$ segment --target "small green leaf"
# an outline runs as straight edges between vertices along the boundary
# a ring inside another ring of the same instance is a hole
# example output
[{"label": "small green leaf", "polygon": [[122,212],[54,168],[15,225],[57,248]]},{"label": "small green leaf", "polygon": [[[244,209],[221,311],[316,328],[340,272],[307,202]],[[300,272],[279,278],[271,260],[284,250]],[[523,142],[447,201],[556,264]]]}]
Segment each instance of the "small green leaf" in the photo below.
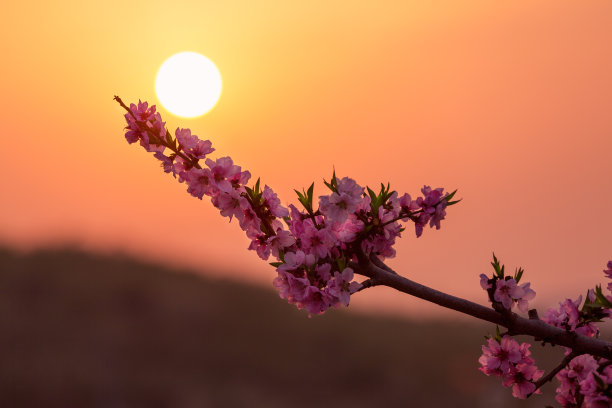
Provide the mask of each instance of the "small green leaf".
[{"label": "small green leaf", "polygon": [[523,269],[519,267],[519,268],[515,270],[514,279],[518,284],[524,272],[524,270]]},{"label": "small green leaf", "polygon": [[274,267],[277,268],[284,263],[282,262],[270,262],[269,264]]},{"label": "small green leaf", "polygon": [[313,182],[306,192],[307,201],[310,208],[312,208],[313,199],[314,183],[315,182]]},{"label": "small green leaf", "polygon": [[450,201],[454,196],[456,194],[457,190],[454,190],[454,191],[447,195],[444,199],[448,202],[450,202]]},{"label": "small green leaf", "polygon": [[500,266],[499,262],[494,253],[493,252],[493,257],[494,261],[490,263],[493,267],[499,279],[503,279],[504,277],[504,266],[502,265]]},{"label": "small green leaf", "polygon": [[370,188],[366,186],[367,190],[372,202],[374,202],[376,200],[377,196],[375,192]]},{"label": "small green leaf", "polygon": [[601,287],[601,285],[597,285],[595,290],[596,298],[599,304],[606,308],[612,308],[612,302],[609,301],[603,293]]},{"label": "small green leaf", "polygon": [[338,268],[341,273],[346,267],[347,262],[345,257],[341,257],[336,259]]},{"label": "small green leaf", "polygon": [[605,389],[606,385],[606,383],[599,375],[594,372],[593,373],[593,377],[598,386],[598,388],[603,389]]}]

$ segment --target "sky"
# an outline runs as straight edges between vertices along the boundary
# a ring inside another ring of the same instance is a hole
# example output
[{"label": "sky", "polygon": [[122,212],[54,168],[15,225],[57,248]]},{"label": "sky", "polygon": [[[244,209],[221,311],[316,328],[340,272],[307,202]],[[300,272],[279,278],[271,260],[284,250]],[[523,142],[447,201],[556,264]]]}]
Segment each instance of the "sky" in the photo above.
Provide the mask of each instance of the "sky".
[{"label": "sky", "polygon": [[[324,194],[323,179],[329,179],[333,169],[365,186],[389,182],[396,191],[416,195],[424,184],[454,190],[463,202],[449,209],[440,231],[427,229],[418,240],[409,225],[388,264],[412,280],[486,304],[477,275],[491,272],[489,264],[493,250],[510,269],[521,265],[537,294],[536,306],[545,308],[605,281],[601,270],[612,257],[612,186],[610,160],[612,145],[612,4],[609,0],[569,1],[514,0],[369,2],[203,1],[10,2],[1,6],[0,116],[3,126],[3,156],[0,162],[0,244],[26,250],[49,246],[74,245],[95,251],[124,252],[141,258],[271,287],[275,270],[246,249],[249,242],[237,225],[220,216],[210,202],[194,199],[143,150],[125,142],[123,111],[112,99],[117,94],[127,103],[143,100],[158,104],[154,89],[155,73],[166,58],[181,51],[196,51],[215,62],[224,81],[220,102],[206,115],[193,119],[179,118],[159,107],[169,129],[186,126],[217,149],[213,157],[228,156],[274,189],[285,204],[298,202],[293,191],[316,182],[315,194]],[[403,314],[414,317],[453,316],[457,314],[381,287],[354,295],[351,305],[361,311]]]}]

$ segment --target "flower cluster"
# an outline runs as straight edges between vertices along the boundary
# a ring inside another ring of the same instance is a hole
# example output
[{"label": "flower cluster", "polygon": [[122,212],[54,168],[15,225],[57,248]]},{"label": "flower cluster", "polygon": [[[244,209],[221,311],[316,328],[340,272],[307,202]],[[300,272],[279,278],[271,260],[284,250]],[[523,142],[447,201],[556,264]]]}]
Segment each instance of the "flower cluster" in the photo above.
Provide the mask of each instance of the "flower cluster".
[{"label": "flower cluster", "polygon": [[561,382],[559,386],[556,390],[557,394],[555,398],[562,407],[577,407],[582,406],[586,408],[610,407],[612,403],[612,368],[607,360],[603,359],[598,360],[590,355],[582,355],[572,359],[566,368],[562,369],[555,377]]},{"label": "flower cluster", "polygon": [[[543,319],[547,323],[556,327],[562,328],[568,331],[574,331],[588,337],[593,337],[598,334],[598,330],[594,323],[586,318],[585,313],[581,312],[580,307],[582,303],[582,296],[579,296],[575,301],[568,299],[559,303],[559,308],[557,309],[549,308]],[[589,301],[595,300],[593,291],[589,291]]]},{"label": "flower cluster", "polygon": [[[329,308],[349,305],[351,295],[365,286],[355,280],[355,272],[363,271],[363,262],[376,264],[381,259],[395,257],[395,241],[405,229],[403,223],[414,222],[416,236],[420,238],[426,225],[440,229],[440,222],[445,219],[447,207],[459,201],[452,201],[455,192],[447,193],[441,188],[422,187],[420,196],[414,199],[408,194],[400,195],[382,183],[378,193],[348,177],[337,178],[335,172],[330,180],[324,182],[330,192],[314,198],[314,183],[306,190],[296,191],[301,208],[294,205],[283,206],[277,194],[267,185],[261,185],[259,179],[248,187],[251,174],[234,163],[230,157],[208,158],[215,150],[209,140],[202,140],[188,129],[177,128],[172,136],[155,107],[143,102],[126,106],[119,98],[114,97],[126,111],[126,139],[130,144],[138,142],[160,162],[164,171],[186,185],[188,193],[200,199],[207,196],[223,217],[236,220],[250,242],[248,247],[264,260],[270,260],[277,273],[272,283],[282,298],[313,315],[322,313]],[[560,382],[555,399],[564,407],[612,407],[612,362],[607,354],[600,357],[566,349],[566,356],[561,365],[544,377],[531,356],[530,344],[518,342],[511,337],[514,331],[502,335],[498,328],[496,336],[488,338],[478,362],[483,373],[500,377],[504,386],[511,387],[513,396],[522,399],[539,392],[539,386],[556,376]],[[587,292],[584,303],[582,296],[560,302],[558,309],[549,309],[542,320],[555,327],[589,337],[599,337],[596,323],[612,316],[612,296],[599,285]],[[524,271],[519,267],[512,276],[505,274],[505,269],[493,254],[493,276],[480,275],[480,282],[495,310],[509,323],[518,318],[512,311],[515,306],[524,314],[535,295],[529,283],[520,283]],[[612,260],[603,273],[612,280]],[[608,292],[612,292],[612,282],[607,285]],[[537,318],[537,313],[530,312],[530,318]],[[370,287],[376,276],[370,275]]]},{"label": "flower cluster", "polygon": [[491,263],[494,269],[494,275],[490,278],[484,274],[480,274],[480,285],[488,293],[490,301],[494,304],[501,304],[505,309],[509,311],[516,305],[521,312],[526,313],[528,310],[528,302],[532,300],[536,294],[530,287],[530,283],[518,284],[524,272],[521,268],[517,269],[513,277],[505,275],[505,270],[504,266],[500,264],[494,254],[493,257],[494,261]]},{"label": "flower cluster", "polygon": [[201,140],[188,129],[177,128],[173,138],[154,107],[142,102],[126,107],[117,96],[116,100],[126,109],[126,139],[130,144],[137,141],[160,161],[164,171],[186,184],[188,193],[200,199],[207,196],[224,217],[235,218],[250,241],[249,249],[254,250],[261,259],[267,260],[272,256],[277,275],[273,282],[281,297],[312,315],[321,313],[331,307],[348,306],[350,298],[361,286],[354,278],[354,270],[348,265],[362,256],[374,255],[383,258],[393,257],[395,240],[405,228],[398,221],[414,221],[417,238],[421,235],[426,224],[438,229],[446,214],[445,209],[458,201],[451,201],[455,193],[445,193],[442,188],[423,187],[421,196],[413,200],[407,193],[400,197],[387,186],[382,185],[379,193],[364,188],[348,177],[336,178],[335,171],[330,181],[325,183],[331,193],[319,197],[318,208],[314,208],[314,182],[307,191],[297,192],[303,211],[292,205],[284,207],[276,194],[267,184],[261,188],[259,179],[252,187],[246,186],[252,175],[247,171],[243,171],[229,156],[212,160],[206,156],[214,151],[209,140]]},{"label": "flower cluster", "polygon": [[506,387],[512,387],[512,395],[518,398],[523,399],[535,392],[539,392],[536,388],[534,381],[538,380],[542,375],[544,371],[538,369],[535,365],[529,349],[531,345],[527,343],[519,343],[507,335],[501,337],[498,331],[497,337],[488,338],[487,345],[482,346],[482,354],[478,361],[482,367],[478,369],[488,376],[494,375],[502,378],[502,384]]},{"label": "flower cluster", "polygon": [[[560,385],[556,390],[556,400],[564,407],[591,407],[595,408],[612,406],[612,362],[600,357],[572,354],[572,349],[566,348],[566,359],[547,379],[552,379],[555,372]],[[479,360],[481,365],[480,370],[487,375],[494,375],[502,377],[504,386],[513,386],[513,396],[520,398],[525,398],[538,391],[538,379],[542,376],[542,372],[536,368],[529,352],[530,345],[526,343],[519,344],[507,335],[501,337],[498,328],[497,337],[488,339],[488,345],[482,347],[483,353]],[[558,308],[549,308],[542,320],[553,326],[589,337],[599,337],[599,331],[595,323],[610,316],[612,296],[604,294],[600,285],[588,291],[584,304],[580,295],[576,300],[568,299],[560,303]],[[524,272],[521,268],[517,269],[513,277],[505,276],[504,268],[494,255],[492,265],[495,271],[492,279],[481,273],[480,286],[486,290],[493,305],[504,306],[495,310],[509,312],[515,303],[522,312],[527,312],[527,302],[536,296],[528,283],[520,285],[518,283]],[[612,260],[603,272],[608,278],[612,278]],[[608,284],[608,289],[612,291],[612,284]]]}]

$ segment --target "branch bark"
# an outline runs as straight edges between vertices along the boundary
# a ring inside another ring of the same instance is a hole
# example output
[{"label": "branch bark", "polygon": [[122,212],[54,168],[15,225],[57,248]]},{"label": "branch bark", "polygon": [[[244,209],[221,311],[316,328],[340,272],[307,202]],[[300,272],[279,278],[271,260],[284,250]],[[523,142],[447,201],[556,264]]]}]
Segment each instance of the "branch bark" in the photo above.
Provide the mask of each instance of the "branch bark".
[{"label": "branch bark", "polygon": [[545,384],[550,381],[576,357],[581,354],[573,351],[571,353],[564,357],[560,364],[552,370],[546,375],[538,380],[538,381],[534,383],[536,387],[534,391],[526,396],[529,397],[534,394]]},{"label": "branch bark", "polygon": [[368,277],[373,280],[379,285],[383,285],[442,306],[507,328],[511,335],[528,335],[542,341],[571,348],[576,354],[589,354],[612,360],[612,343],[571,332],[549,325],[538,319],[528,319],[521,317],[514,313],[502,313],[476,303],[441,292],[408,279],[399,275],[377,258],[377,262],[371,259],[369,262],[351,263],[354,272]]}]

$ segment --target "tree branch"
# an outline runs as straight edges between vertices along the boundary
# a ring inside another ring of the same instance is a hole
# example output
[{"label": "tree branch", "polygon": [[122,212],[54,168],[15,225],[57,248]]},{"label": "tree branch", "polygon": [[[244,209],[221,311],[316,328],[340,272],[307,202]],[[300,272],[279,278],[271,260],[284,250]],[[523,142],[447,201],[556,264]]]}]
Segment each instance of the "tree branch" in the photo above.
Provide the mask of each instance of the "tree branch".
[{"label": "tree branch", "polygon": [[526,396],[529,397],[532,395],[546,383],[552,380],[557,373],[563,369],[576,357],[581,354],[573,351],[571,353],[564,357],[560,364],[552,370],[545,376],[541,378],[536,382],[534,383],[536,387],[534,391]]},{"label": "tree branch", "polygon": [[444,293],[420,284],[397,274],[385,265],[384,269],[371,262],[366,264],[353,262],[351,266],[355,272],[373,279],[378,283],[408,294],[456,311],[505,327],[514,335],[529,335],[546,342],[571,348],[575,352],[579,354],[589,354],[612,360],[612,343],[597,339],[584,336],[577,333],[568,331],[549,325],[538,319],[528,319],[521,317],[514,313],[503,314],[492,309],[473,302]]}]

